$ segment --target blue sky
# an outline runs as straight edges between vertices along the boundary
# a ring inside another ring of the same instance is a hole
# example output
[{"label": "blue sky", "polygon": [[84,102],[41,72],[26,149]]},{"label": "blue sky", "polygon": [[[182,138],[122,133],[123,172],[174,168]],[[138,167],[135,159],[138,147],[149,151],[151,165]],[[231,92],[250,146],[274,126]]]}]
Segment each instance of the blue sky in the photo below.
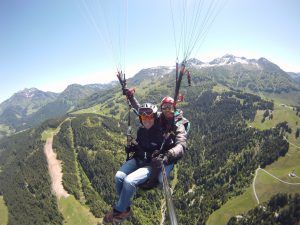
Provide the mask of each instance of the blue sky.
[{"label": "blue sky", "polygon": [[[60,92],[69,84],[76,83],[83,84],[108,82],[116,79],[116,65],[120,62],[111,56],[121,52],[122,63],[128,76],[133,76],[139,69],[161,65],[173,65],[176,58],[175,44],[172,25],[170,0],[128,0],[126,8],[123,1],[100,0],[101,8],[95,8],[95,3],[89,4],[90,0],[0,0],[0,78],[1,82],[0,93],[0,102],[4,101],[16,92],[26,88],[35,87],[44,91]],[[190,55],[206,62],[228,53],[249,58],[255,58],[264,57],[277,64],[285,71],[300,72],[300,0],[253,0],[249,1],[233,0],[228,0],[214,21],[200,47]],[[99,26],[98,33],[88,15],[100,16],[95,19]],[[95,10],[95,14],[89,14],[86,10],[84,1],[90,7]],[[180,30],[180,26],[176,23],[176,31]],[[177,14],[173,16],[176,22],[178,12],[174,10]],[[122,42],[119,46],[119,37]],[[127,17],[121,13],[126,12]],[[192,4],[193,0],[187,0]]]}]

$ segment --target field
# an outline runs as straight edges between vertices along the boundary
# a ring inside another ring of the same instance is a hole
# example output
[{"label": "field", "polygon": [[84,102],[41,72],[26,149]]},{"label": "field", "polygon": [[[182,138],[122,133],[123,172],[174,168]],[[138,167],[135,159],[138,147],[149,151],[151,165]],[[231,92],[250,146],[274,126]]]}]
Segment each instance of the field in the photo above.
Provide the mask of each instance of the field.
[{"label": "field", "polygon": [[100,106],[97,104],[97,105],[87,108],[83,109],[73,112],[71,113],[75,115],[78,114],[83,114],[88,113],[101,114]]},{"label": "field", "polygon": [[245,192],[241,195],[231,199],[224,204],[221,208],[217,210],[212,214],[210,216],[206,224],[207,225],[216,225],[227,224],[228,220],[234,215],[239,215],[242,213],[247,211],[252,208],[256,206],[256,203],[252,188],[250,187],[248,188],[247,188]]},{"label": "field", "polygon": [[8,221],[8,212],[7,208],[5,204],[2,196],[0,196],[0,225],[7,225]]},{"label": "field", "polygon": [[48,137],[49,138],[52,137],[58,133],[60,129],[61,124],[65,122],[66,120],[70,120],[70,118],[68,118],[62,122],[57,128],[50,128],[46,130],[45,129],[41,135],[41,140],[46,141]]},{"label": "field", "polygon": [[54,137],[52,136],[58,132],[58,129],[54,129],[50,128],[46,130],[42,133],[42,135],[41,140],[45,141],[48,139],[46,138]]},{"label": "field", "polygon": [[[299,176],[300,174],[300,138],[295,139],[295,129],[300,127],[300,118],[296,116],[296,112],[289,106],[276,101],[275,100],[273,115],[273,119],[271,120],[266,119],[265,123],[261,123],[264,111],[258,111],[254,121],[248,124],[250,126],[262,130],[271,128],[280,122],[287,121],[290,128],[292,128],[292,133],[285,136],[290,143],[288,152],[285,157],[281,157],[276,161],[264,169],[283,181],[291,183],[300,183],[300,177],[290,177],[289,174],[294,170],[295,174]],[[231,199],[219,209],[212,213],[207,221],[207,225],[221,225],[226,224],[231,217],[248,211],[258,204],[254,195],[253,187],[251,184],[242,195],[235,197]],[[259,170],[254,184],[258,198],[261,203],[270,199],[273,194],[280,193],[300,193],[300,185],[285,184],[285,183],[279,181],[262,170]]]},{"label": "field", "polygon": [[0,124],[0,139],[1,137],[2,136],[9,135],[14,132],[14,131],[9,128],[10,127],[4,124]]},{"label": "field", "polygon": [[84,206],[71,195],[70,197],[64,198],[63,197],[58,200],[58,204],[60,212],[62,213],[65,220],[65,225],[96,225],[99,221],[100,223],[100,219],[95,218],[89,210],[88,207]]}]

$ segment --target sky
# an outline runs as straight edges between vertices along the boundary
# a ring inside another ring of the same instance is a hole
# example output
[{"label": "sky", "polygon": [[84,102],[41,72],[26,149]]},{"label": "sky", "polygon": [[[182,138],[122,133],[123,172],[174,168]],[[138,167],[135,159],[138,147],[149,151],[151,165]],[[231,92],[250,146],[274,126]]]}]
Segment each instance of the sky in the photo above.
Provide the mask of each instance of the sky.
[{"label": "sky", "polygon": [[[34,87],[44,91],[61,92],[70,84],[106,83],[116,79],[117,68],[123,69],[128,77],[132,76],[141,69],[160,65],[167,66],[174,66],[179,49],[178,45],[182,28],[179,18],[182,18],[182,4],[177,2],[186,2],[191,8],[196,0],[97,0],[64,0],[0,0],[0,102],[4,101],[17,92],[26,88]],[[281,67],[286,72],[300,72],[300,0],[253,0],[249,1],[233,0],[223,0],[225,4],[216,15],[215,19],[209,25],[204,39],[196,43],[196,47],[190,56],[205,62],[209,62],[215,58],[228,54],[258,59],[264,57]],[[191,11],[187,11],[185,22],[191,24],[193,17]],[[196,27],[201,27],[201,16],[198,22]],[[204,6],[201,14],[206,15]]]}]

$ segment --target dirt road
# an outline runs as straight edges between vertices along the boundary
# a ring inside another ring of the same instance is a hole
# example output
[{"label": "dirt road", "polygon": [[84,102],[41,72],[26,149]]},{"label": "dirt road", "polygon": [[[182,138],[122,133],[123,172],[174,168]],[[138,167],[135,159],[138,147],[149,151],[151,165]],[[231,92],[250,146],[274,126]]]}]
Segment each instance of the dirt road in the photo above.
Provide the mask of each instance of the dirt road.
[{"label": "dirt road", "polygon": [[62,197],[68,197],[69,195],[64,188],[62,184],[62,174],[61,161],[57,159],[57,154],[53,151],[52,147],[53,137],[49,138],[48,138],[44,147],[44,152],[46,156],[48,165],[48,169],[52,184],[51,183],[52,191],[56,196],[58,199]]}]

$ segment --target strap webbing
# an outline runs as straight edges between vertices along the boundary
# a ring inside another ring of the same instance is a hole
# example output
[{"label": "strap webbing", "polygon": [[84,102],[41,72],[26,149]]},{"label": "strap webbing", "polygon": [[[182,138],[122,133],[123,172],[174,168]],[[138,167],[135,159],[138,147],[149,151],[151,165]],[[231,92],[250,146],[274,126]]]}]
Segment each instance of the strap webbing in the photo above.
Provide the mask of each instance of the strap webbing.
[{"label": "strap webbing", "polygon": [[175,211],[174,205],[172,199],[171,190],[169,186],[167,177],[165,168],[163,162],[162,163],[162,170],[163,186],[164,194],[169,214],[169,217],[172,225],[178,225],[176,216]]}]

